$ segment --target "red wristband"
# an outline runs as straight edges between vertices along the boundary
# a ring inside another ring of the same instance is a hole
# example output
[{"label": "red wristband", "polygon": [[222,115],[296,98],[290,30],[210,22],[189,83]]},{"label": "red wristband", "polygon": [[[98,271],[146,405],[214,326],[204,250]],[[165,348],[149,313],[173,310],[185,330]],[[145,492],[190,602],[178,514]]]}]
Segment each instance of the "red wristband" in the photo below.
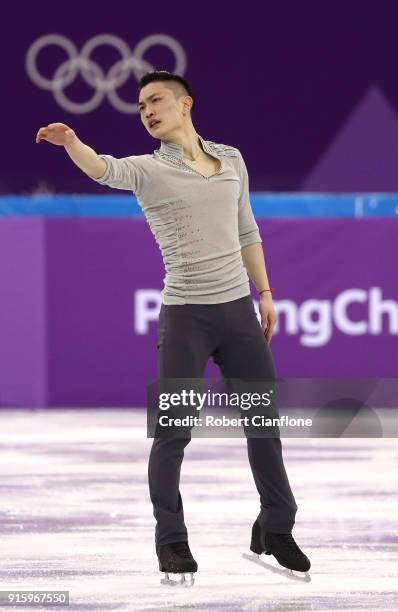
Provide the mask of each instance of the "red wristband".
[{"label": "red wristband", "polygon": [[268,288],[270,289],[266,289],[259,292],[259,296],[260,295],[265,292],[269,292],[268,291],[272,293],[274,290],[275,292],[275,288]]}]

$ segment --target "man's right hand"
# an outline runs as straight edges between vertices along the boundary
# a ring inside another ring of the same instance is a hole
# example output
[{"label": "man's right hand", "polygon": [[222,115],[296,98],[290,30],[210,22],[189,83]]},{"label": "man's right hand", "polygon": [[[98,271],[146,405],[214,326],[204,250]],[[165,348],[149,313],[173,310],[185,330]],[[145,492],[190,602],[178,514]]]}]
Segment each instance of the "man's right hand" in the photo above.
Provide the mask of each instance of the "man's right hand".
[{"label": "man's right hand", "polygon": [[76,137],[75,131],[65,124],[61,123],[52,123],[45,127],[41,127],[37,133],[36,138],[36,143],[38,143],[42,140],[45,140],[55,145],[59,145],[63,146],[71,144]]},{"label": "man's right hand", "polygon": [[84,172],[93,179],[98,179],[104,175],[107,166],[105,161],[90,147],[82,142],[71,128],[65,124],[61,123],[52,123],[45,127],[41,127],[36,136],[36,144],[45,139],[49,143],[56,145],[64,146],[67,153],[74,163]]}]

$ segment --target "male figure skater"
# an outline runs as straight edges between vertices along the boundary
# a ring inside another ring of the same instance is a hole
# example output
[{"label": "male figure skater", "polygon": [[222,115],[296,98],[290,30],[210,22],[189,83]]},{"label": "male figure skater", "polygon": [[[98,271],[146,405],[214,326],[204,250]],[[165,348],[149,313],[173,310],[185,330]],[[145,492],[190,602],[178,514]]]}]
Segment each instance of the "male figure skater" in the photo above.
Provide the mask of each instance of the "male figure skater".
[{"label": "male figure skater", "polygon": [[[161,250],[166,270],[158,330],[159,378],[202,378],[209,357],[218,364],[224,378],[275,380],[275,369],[269,346],[276,320],[259,231],[250,205],[247,169],[239,149],[203,139],[195,130],[191,116],[195,97],[189,84],[180,76],[162,70],[146,73],[140,80],[138,107],[143,125],[154,138],[160,140],[160,147],[150,154],[116,158],[110,155],[98,155],[93,149],[81,142],[73,130],[65,124],[55,123],[39,129],[36,139],[63,146],[74,163],[91,178],[104,185],[134,192]],[[260,512],[253,525],[250,549],[255,553],[273,554],[281,565],[293,570],[308,571],[311,563],[296,544],[291,533],[294,524],[297,507],[283,464],[280,438],[250,437],[247,441],[248,457],[260,499]],[[160,571],[180,574],[197,572],[197,564],[190,551],[179,485],[181,464],[189,437],[154,438],[148,465],[149,488],[156,523],[155,541]],[[260,325],[250,295],[249,276],[259,293]]]}]

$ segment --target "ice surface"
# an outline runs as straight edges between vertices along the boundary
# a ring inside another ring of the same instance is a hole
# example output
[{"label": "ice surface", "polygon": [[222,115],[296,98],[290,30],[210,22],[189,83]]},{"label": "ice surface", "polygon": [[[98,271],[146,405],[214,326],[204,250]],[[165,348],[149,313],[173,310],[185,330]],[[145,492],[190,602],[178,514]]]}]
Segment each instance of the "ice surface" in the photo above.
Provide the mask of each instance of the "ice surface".
[{"label": "ice surface", "polygon": [[152,440],[146,438],[146,413],[141,410],[4,410],[0,410],[1,562],[0,569],[1,589],[70,590],[70,610],[182,611],[339,610],[398,610],[398,450],[397,439],[283,439],[285,465],[299,508],[293,535],[312,563],[310,583],[290,581],[272,556],[261,556],[265,564],[272,564],[276,572],[241,558],[249,549],[251,525],[260,508],[247,457],[245,439],[193,439],[186,449],[180,482],[191,549],[199,565],[194,588],[182,589],[161,585],[154,545],[154,520],[147,485],[147,461]]}]

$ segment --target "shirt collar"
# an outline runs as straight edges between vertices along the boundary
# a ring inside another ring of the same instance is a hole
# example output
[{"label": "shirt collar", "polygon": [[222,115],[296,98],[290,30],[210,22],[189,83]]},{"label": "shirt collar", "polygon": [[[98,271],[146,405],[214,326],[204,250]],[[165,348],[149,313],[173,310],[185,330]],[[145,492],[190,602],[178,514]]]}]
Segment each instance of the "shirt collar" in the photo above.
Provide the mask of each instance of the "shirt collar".
[{"label": "shirt collar", "polygon": [[[160,151],[163,153],[170,154],[181,159],[182,159],[183,146],[181,144],[161,140]],[[198,134],[198,138],[202,146],[203,150],[207,152],[208,148],[204,139]]]}]

